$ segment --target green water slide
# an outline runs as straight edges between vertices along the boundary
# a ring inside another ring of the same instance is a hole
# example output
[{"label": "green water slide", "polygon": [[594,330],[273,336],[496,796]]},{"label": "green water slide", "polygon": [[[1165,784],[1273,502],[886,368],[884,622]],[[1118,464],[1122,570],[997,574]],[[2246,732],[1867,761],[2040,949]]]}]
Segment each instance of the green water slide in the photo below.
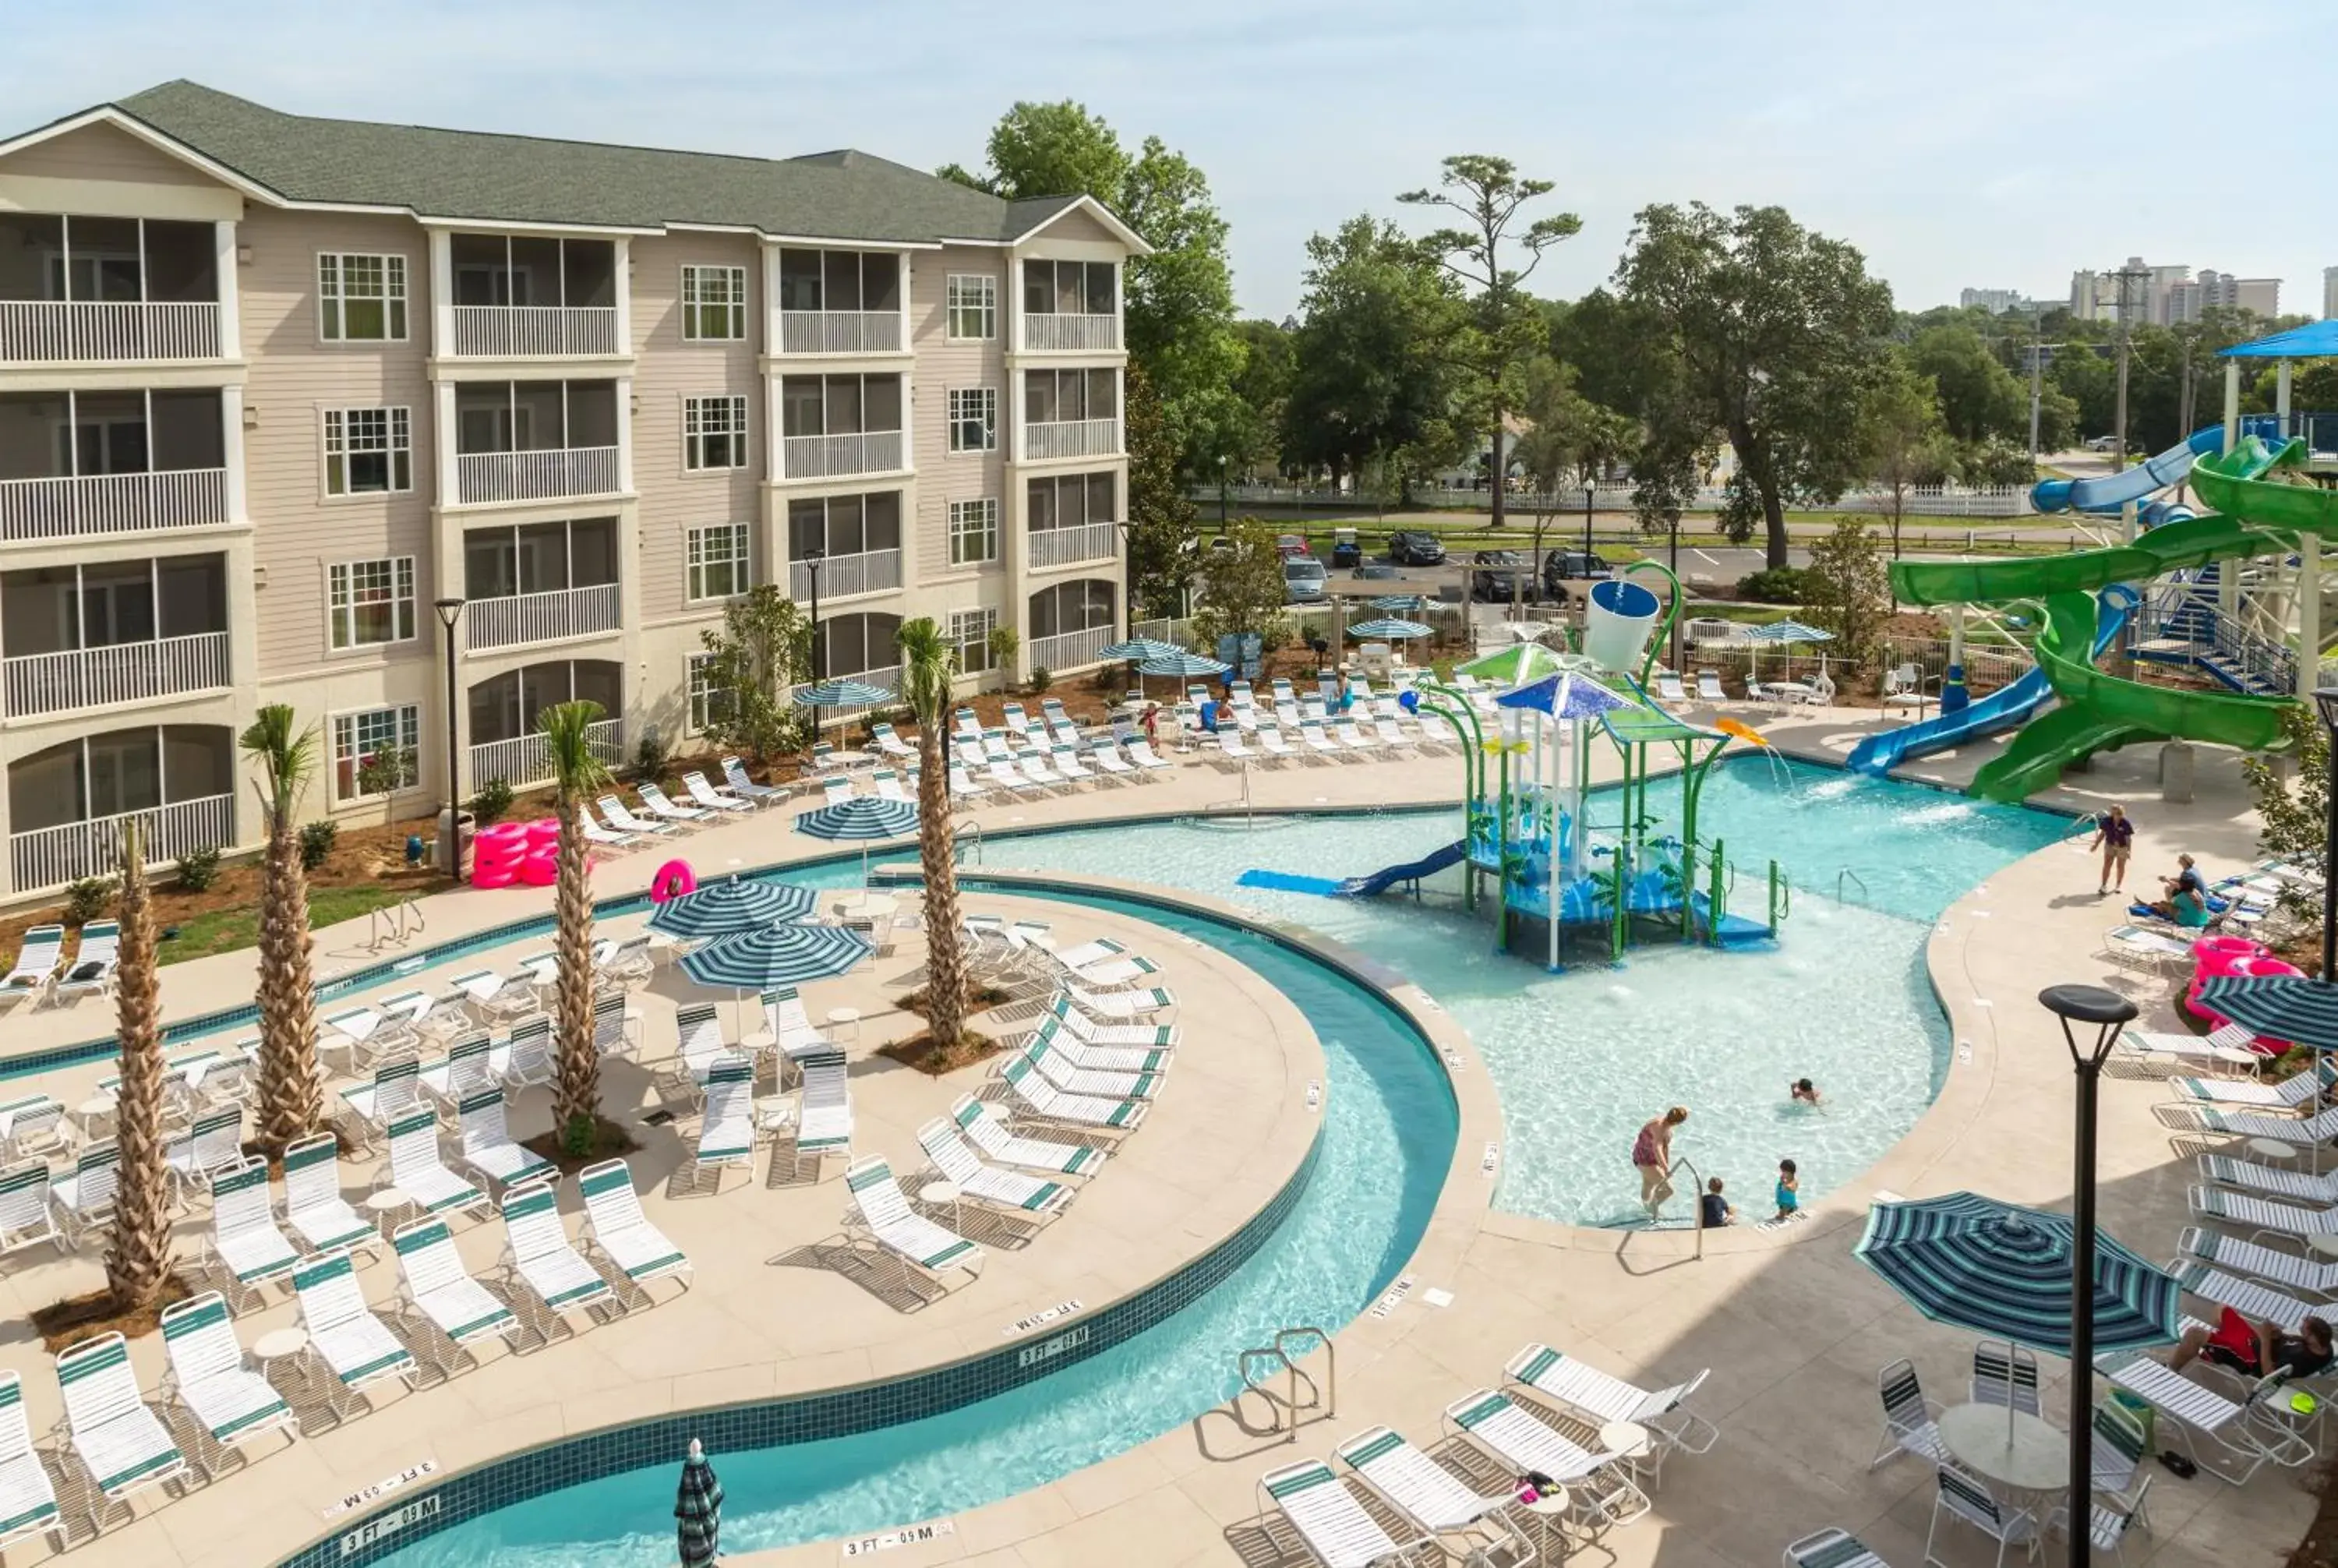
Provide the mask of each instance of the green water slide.
[{"label": "green water slide", "polygon": [[1894,562],[1890,572],[1900,600],[1920,604],[2038,601],[2047,613],[2032,652],[2058,700],[2056,706],[2021,729],[2005,753],[1980,769],[1970,792],[1987,799],[2015,802],[2055,782],[2062,769],[2100,750],[2135,742],[2181,739],[2259,750],[2278,739],[2278,717],[2290,701],[2150,686],[2112,676],[2096,667],[2090,656],[2097,611],[2090,592],[2215,561],[2289,553],[2302,533],[2338,543],[2338,491],[2320,489],[2305,478],[2306,444],[2296,440],[2277,450],[2252,436],[2232,454],[2199,459],[2189,476],[2198,495],[2219,513],[2153,529],[2133,544],[2053,557],[1977,563]]}]

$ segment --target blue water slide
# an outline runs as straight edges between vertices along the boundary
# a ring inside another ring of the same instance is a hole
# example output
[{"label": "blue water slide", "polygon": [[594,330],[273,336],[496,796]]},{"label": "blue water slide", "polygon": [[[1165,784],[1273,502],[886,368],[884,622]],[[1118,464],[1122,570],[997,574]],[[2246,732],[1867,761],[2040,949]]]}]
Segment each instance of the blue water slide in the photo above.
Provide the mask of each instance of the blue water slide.
[{"label": "blue water slide", "polygon": [[[1957,711],[1869,735],[1854,748],[1846,764],[1852,770],[1882,776],[1901,763],[2017,727],[2028,721],[2053,695],[2043,669],[2034,668],[2015,681]],[[2116,639],[2126,619],[2140,601],[2132,589],[2115,584],[2099,594],[2094,656],[2099,658]]]},{"label": "blue water slide", "polygon": [[1374,897],[1400,883],[1412,882],[1460,862],[1468,851],[1466,839],[1446,846],[1418,860],[1389,867],[1366,876],[1346,879],[1337,886],[1337,895],[1346,897]]},{"label": "blue water slide", "polygon": [[2195,432],[2186,441],[2123,472],[2098,478],[2078,480],[2055,479],[2041,481],[2033,487],[2031,500],[2037,511],[2048,514],[2068,510],[2085,513],[2110,513],[2184,481],[2196,456],[2215,455],[2223,449],[2222,426],[2210,426]]}]

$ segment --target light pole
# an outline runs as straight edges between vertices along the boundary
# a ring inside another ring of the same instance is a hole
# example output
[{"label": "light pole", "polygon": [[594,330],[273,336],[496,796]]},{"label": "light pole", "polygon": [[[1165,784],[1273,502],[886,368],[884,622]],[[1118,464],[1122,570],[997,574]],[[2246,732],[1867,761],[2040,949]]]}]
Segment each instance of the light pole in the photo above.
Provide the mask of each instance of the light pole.
[{"label": "light pole", "polygon": [[1221,532],[1223,533],[1228,524],[1230,495],[1228,472],[1228,458],[1222,454],[1219,459],[1221,474]]},{"label": "light pole", "polygon": [[447,838],[452,879],[458,885],[464,881],[462,846],[460,837],[460,806],[457,746],[456,630],[467,603],[461,596],[436,599],[434,608],[446,631],[447,781]]},{"label": "light pole", "polygon": [[[2073,1210],[2069,1506],[2069,1561],[2073,1568],[2089,1568],[2092,1471],[2091,1467],[2096,1190],[2097,1096],[2101,1068],[2123,1026],[2137,1016],[2138,1008],[2124,995],[2099,986],[2076,984],[2050,986],[2039,994],[2038,1003],[2059,1018],[2077,1078]],[[2091,1044],[2081,1044],[2079,1026],[2091,1026],[2095,1032]]]},{"label": "light pole", "polygon": [[[810,574],[810,633],[812,683],[816,689],[823,678],[824,661],[822,645],[820,634],[819,606],[820,572],[826,554],[824,548],[815,548],[803,553],[800,559]],[[820,709],[817,703],[810,706],[811,742],[817,743],[820,732]]]},{"label": "light pole", "polygon": [[2338,791],[2330,788],[2330,760],[2338,758],[2338,687],[2318,687],[2314,693],[2315,705],[2324,728],[2327,750],[2325,760],[2325,798],[2324,883],[2320,978],[2323,984],[2338,984],[2338,884],[2333,884],[2331,874],[2333,855],[2338,855]]}]

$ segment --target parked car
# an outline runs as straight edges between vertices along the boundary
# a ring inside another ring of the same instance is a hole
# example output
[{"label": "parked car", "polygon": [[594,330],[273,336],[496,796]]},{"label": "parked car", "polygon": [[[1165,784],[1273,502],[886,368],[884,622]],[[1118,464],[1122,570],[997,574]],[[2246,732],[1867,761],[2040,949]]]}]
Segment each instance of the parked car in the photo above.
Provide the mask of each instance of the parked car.
[{"label": "parked car", "polygon": [[1319,603],[1325,598],[1328,573],[1323,564],[1310,556],[1288,557],[1283,564],[1287,602],[1293,603]]},{"label": "parked car", "polygon": [[1595,579],[1608,576],[1610,568],[1597,554],[1579,551],[1552,550],[1546,554],[1542,566],[1542,577],[1547,593],[1564,602],[1566,594],[1559,585],[1567,580]]},{"label": "parked car", "polygon": [[1420,531],[1398,531],[1390,534],[1388,548],[1389,560],[1401,565],[1434,565],[1443,564],[1447,552],[1441,541],[1435,534]]},{"label": "parked car", "polygon": [[1361,566],[1363,563],[1362,548],[1356,529],[1342,527],[1335,530],[1331,563],[1334,568],[1351,568]]},{"label": "parked car", "polygon": [[2107,435],[2089,438],[2084,444],[2084,450],[2095,453],[2109,453],[2116,449],[2117,443],[2116,436]]},{"label": "parked car", "polygon": [[1526,554],[1513,550],[1485,550],[1473,554],[1469,583],[1469,596],[1491,603],[1507,603],[1518,596],[1532,603],[1541,595]]},{"label": "parked car", "polygon": [[1296,557],[1311,555],[1311,547],[1309,541],[1303,534],[1284,534],[1276,537],[1276,548],[1278,554],[1287,559]]}]

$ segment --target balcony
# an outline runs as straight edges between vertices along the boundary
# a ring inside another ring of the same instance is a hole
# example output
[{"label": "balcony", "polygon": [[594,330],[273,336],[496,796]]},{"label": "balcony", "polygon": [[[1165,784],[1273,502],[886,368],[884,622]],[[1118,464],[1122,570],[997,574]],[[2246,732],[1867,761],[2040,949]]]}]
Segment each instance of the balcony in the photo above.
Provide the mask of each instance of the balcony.
[{"label": "balcony", "polygon": [[1028,461],[1115,456],[1122,451],[1121,420],[1114,417],[1026,424],[1024,458]]},{"label": "balcony", "polygon": [[23,543],[211,525],[229,523],[226,469],[217,467],[108,475],[0,479],[0,542]]},{"label": "balcony", "polygon": [[162,698],[227,688],[230,684],[229,632],[219,632],[13,657],[0,662],[0,687],[7,716],[17,718]]},{"label": "balcony", "polygon": [[1030,565],[1035,568],[1054,568],[1112,559],[1117,555],[1118,524],[1110,521],[1080,525],[1033,531],[1027,535]]},{"label": "balcony", "polygon": [[621,626],[620,588],[615,583],[547,592],[473,600],[464,612],[468,648],[476,651],[611,632]]},{"label": "balcony", "polygon": [[1115,314],[1026,313],[1023,348],[1030,352],[1117,352],[1120,348],[1120,318]]},{"label": "balcony", "polygon": [[463,505],[558,499],[617,494],[619,487],[619,447],[608,446],[520,451],[466,452],[457,455],[457,502]]},{"label": "balcony", "polygon": [[[896,548],[824,557],[817,574],[819,597],[834,599],[898,589],[902,585],[902,552]],[[808,563],[793,562],[790,569],[790,593],[792,599],[808,600],[812,597],[815,573]]]},{"label": "balcony", "polygon": [[[475,784],[498,779],[516,789],[524,789],[551,781],[552,772],[545,737],[539,731],[513,738],[472,745],[468,751],[469,778]],[[612,769],[624,761],[622,719],[606,719],[589,727],[587,734],[593,754]]]},{"label": "balcony", "polygon": [[219,305],[215,302],[92,301],[0,299],[0,362],[19,363],[214,360],[221,356]]},{"label": "balcony", "polygon": [[623,352],[617,310],[614,307],[457,305],[454,307],[454,355],[489,358],[614,355]]},{"label": "balcony", "polygon": [[159,868],[196,849],[231,847],[234,841],[234,796],[230,792],[10,835],[10,862],[13,890],[21,894],[55,887],[83,877],[113,874],[119,868],[123,825],[134,818],[140,823],[142,850],[149,867]]},{"label": "balcony", "polygon": [[1070,632],[1031,640],[1027,646],[1029,666],[1034,669],[1045,669],[1056,674],[1093,665],[1101,661],[1102,651],[1117,640],[1116,627],[1108,624]]},{"label": "balcony", "polygon": [[901,318],[899,310],[781,310],[781,352],[789,355],[843,355],[899,352],[904,343]]},{"label": "balcony", "polygon": [[782,476],[789,480],[850,476],[896,472],[904,467],[902,431],[875,430],[850,434],[784,436],[782,440]]}]

